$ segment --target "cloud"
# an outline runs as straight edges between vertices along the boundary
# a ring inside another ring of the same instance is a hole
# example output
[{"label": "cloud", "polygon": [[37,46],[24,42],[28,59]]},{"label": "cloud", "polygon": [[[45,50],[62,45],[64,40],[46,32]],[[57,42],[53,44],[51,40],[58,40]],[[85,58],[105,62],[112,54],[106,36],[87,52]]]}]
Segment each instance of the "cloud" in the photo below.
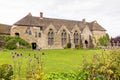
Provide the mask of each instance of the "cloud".
[{"label": "cloud", "polygon": [[61,0],[1,0],[0,3],[0,14],[1,20],[0,18],[0,23],[5,23],[12,24],[14,23],[26,15],[30,12],[34,15],[37,16],[39,16],[40,11],[44,12],[44,16],[49,17],[63,18],[68,19],[82,20],[84,17],[89,22],[96,20],[106,29],[107,29],[107,32],[112,36],[120,35],[119,31],[120,15],[119,17],[120,11],[120,1],[118,0],[63,0],[65,1]]}]

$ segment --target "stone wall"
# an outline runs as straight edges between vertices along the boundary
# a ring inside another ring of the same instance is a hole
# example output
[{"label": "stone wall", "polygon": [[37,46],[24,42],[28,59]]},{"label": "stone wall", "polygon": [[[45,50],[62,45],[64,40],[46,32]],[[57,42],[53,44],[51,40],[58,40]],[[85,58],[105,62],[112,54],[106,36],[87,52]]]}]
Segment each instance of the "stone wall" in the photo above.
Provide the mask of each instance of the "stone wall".
[{"label": "stone wall", "polygon": [[99,38],[107,34],[106,33],[105,31],[92,31],[93,36],[94,34],[95,42],[97,43]]},{"label": "stone wall", "polygon": [[[92,31],[92,33],[87,25],[83,30],[84,31],[80,31],[79,27],[76,24],[74,27],[70,32],[66,27],[66,26],[63,25],[59,30],[55,30],[57,29],[53,26],[55,25],[50,24],[45,30],[40,30],[40,27],[31,26],[31,27],[29,26],[30,31],[31,29],[31,35],[27,34],[26,35],[26,31],[28,27],[26,26],[16,26],[14,25],[11,29],[11,36],[15,36],[15,33],[19,33],[19,36],[23,39],[29,42],[29,43],[33,43],[33,42],[37,43],[37,47],[45,49],[59,49],[64,48],[67,44],[68,43],[70,42],[72,44],[72,48],[75,48],[74,39],[74,32],[76,31],[78,32],[80,37],[79,38],[79,45],[84,45],[82,46],[85,47],[86,47],[85,42],[86,41],[88,41],[88,47],[92,44],[96,45],[95,44],[95,42],[93,38],[95,37],[96,41],[97,40],[102,36],[106,34],[105,31]],[[54,33],[54,44],[50,46],[49,44],[48,46],[48,35],[49,29],[52,29]],[[61,34],[63,30],[65,30],[67,34],[67,40],[66,44],[62,45],[61,42]],[[38,37],[38,33],[41,33],[41,37]],[[91,41],[93,42],[90,42],[90,36],[92,39]],[[80,40],[82,39],[82,44],[81,44]],[[37,36],[36,34],[37,32]]]}]

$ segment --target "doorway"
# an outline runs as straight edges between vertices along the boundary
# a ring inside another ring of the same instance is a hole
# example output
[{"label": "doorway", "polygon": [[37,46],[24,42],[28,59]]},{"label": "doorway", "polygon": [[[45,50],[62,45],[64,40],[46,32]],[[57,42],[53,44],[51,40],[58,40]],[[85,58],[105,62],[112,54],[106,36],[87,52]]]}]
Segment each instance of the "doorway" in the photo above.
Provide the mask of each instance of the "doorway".
[{"label": "doorway", "polygon": [[89,41],[85,40],[85,45],[86,49],[88,46],[88,42]]},{"label": "doorway", "polygon": [[36,49],[37,48],[37,44],[35,42],[31,43],[32,45],[32,49]]},{"label": "doorway", "polygon": [[19,33],[14,33],[16,34],[14,35],[19,37]]}]

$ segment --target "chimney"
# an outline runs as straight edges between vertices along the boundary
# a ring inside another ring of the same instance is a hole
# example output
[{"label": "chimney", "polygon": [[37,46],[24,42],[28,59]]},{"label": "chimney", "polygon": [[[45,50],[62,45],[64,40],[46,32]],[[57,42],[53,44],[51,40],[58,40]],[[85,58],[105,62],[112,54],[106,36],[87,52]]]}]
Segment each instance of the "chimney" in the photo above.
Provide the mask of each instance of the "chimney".
[{"label": "chimney", "polygon": [[82,22],[85,24],[86,22],[85,18],[81,20],[83,21]]},{"label": "chimney", "polygon": [[43,12],[40,12],[40,17],[42,20],[43,16]]},{"label": "chimney", "polygon": [[93,21],[94,23],[94,24],[98,22],[96,21],[97,20]]}]

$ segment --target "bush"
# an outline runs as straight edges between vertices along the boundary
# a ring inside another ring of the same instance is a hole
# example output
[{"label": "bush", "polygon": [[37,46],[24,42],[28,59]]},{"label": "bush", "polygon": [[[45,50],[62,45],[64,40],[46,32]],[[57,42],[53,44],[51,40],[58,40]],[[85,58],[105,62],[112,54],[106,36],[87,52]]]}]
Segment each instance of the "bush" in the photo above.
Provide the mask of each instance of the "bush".
[{"label": "bush", "polygon": [[75,45],[75,48],[78,49],[81,47],[79,45]]},{"label": "bush", "polygon": [[68,45],[63,48],[65,49],[71,48],[71,43],[67,43],[67,44]]},{"label": "bush", "polygon": [[79,70],[79,72],[76,77],[77,80],[88,80],[88,73],[90,72],[87,72],[89,71]]},{"label": "bush", "polygon": [[6,48],[12,50],[17,48],[17,44],[16,46],[17,41],[14,39],[10,39],[5,45]]},{"label": "bush", "polygon": [[16,41],[19,42],[20,45],[25,46],[28,48],[32,47],[31,46],[28,42],[24,40],[19,37],[15,37]]},{"label": "bush", "polygon": [[[24,40],[19,37],[15,36],[17,37],[5,36],[0,36],[0,38],[1,38],[5,40],[5,48],[12,50],[18,48],[31,48],[31,46],[28,42]],[[16,43],[19,43],[19,47],[17,47]]]},{"label": "bush", "polygon": [[113,51],[108,54],[103,54],[102,52],[102,55],[98,55],[98,54],[93,55],[93,57],[92,62],[89,62],[87,61],[85,55],[83,58],[82,70],[81,68],[80,71],[79,71],[77,76],[77,80],[120,80],[120,51],[118,50],[114,50],[116,51]]},{"label": "bush", "polygon": [[71,48],[71,43],[67,43],[67,48]]},{"label": "bush", "polygon": [[66,47],[65,45],[64,49],[68,49],[67,45]]},{"label": "bush", "polygon": [[74,73],[61,73],[53,72],[55,73],[51,73],[44,75],[43,80],[76,80],[76,74]]},{"label": "bush", "polygon": [[11,65],[7,64],[2,64],[4,65],[0,65],[0,79],[7,80],[11,80],[11,76],[13,75],[13,70]]},{"label": "bush", "polygon": [[110,41],[109,36],[107,33],[105,36],[99,38],[98,41],[99,39],[99,44],[102,46],[107,46]]},{"label": "bush", "polygon": [[0,37],[0,38],[5,40],[6,42],[13,38],[14,37],[3,35],[1,36]]}]

